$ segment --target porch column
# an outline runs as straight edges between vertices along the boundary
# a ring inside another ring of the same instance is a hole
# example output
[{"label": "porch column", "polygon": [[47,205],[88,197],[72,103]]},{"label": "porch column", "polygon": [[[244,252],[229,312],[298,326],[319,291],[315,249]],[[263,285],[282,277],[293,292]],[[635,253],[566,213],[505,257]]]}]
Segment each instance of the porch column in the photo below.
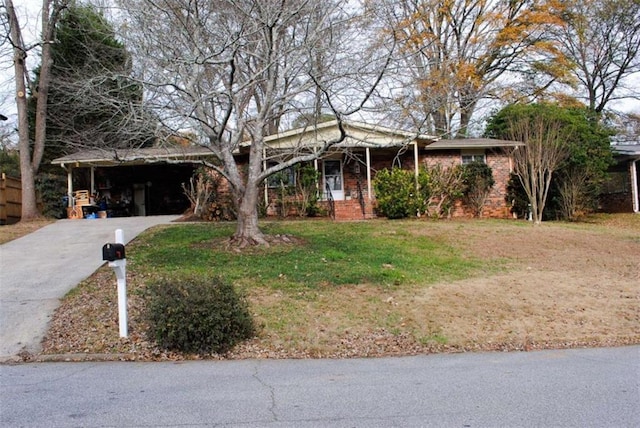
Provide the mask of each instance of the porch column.
[{"label": "porch column", "polygon": [[368,198],[371,203],[372,200],[372,192],[371,171],[371,166],[370,149],[371,148],[367,147],[365,148],[366,160],[367,182],[367,186]]},{"label": "porch column", "polygon": [[[269,204],[268,195],[268,179],[264,179],[264,194],[265,208],[266,210]],[[263,171],[266,170],[267,166],[266,155],[266,148],[263,147]]]},{"label": "porch column", "polygon": [[633,210],[636,214],[640,212],[639,190],[638,179],[638,175],[637,164],[638,160],[634,160],[630,162],[630,171],[632,179],[631,182],[632,188]]},{"label": "porch column", "polygon": [[[313,159],[314,164],[314,168],[316,172],[319,172],[319,163],[317,155],[317,151],[316,147],[313,148],[314,154],[314,161]],[[323,189],[321,192],[321,185],[320,183],[322,179],[322,177],[320,177],[320,179],[316,181],[316,189],[320,194],[321,197],[324,191]]]},{"label": "porch column", "polygon": [[73,208],[73,186],[72,175],[73,167],[70,166],[67,170],[67,181],[68,203],[68,207]]},{"label": "porch column", "polygon": [[419,174],[419,164],[418,166],[419,158],[418,145],[417,141],[413,141],[414,149],[414,168],[415,182],[416,190],[418,190],[419,184],[418,180]]},{"label": "porch column", "polygon": [[90,193],[91,191],[90,195],[95,195],[96,191],[95,180],[95,168],[96,167],[92,166],[90,168],[90,183],[91,181],[90,188],[91,188]]}]

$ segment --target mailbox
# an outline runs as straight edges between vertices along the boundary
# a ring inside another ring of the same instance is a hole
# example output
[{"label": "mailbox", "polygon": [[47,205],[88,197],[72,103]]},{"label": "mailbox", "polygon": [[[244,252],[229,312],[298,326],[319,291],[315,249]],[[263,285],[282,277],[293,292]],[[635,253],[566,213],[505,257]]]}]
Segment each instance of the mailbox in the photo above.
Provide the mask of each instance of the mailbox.
[{"label": "mailbox", "polygon": [[123,244],[113,243],[107,243],[102,247],[103,260],[112,262],[112,261],[124,259],[126,258],[125,253],[125,247]]}]

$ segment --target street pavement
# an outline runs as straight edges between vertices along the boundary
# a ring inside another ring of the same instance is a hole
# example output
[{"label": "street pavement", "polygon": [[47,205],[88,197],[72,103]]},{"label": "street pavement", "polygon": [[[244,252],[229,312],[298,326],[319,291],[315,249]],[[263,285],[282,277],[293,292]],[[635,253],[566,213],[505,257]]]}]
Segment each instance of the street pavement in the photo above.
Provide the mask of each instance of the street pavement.
[{"label": "street pavement", "polygon": [[0,362],[15,359],[20,352],[39,353],[41,340],[46,332],[48,323],[63,296],[102,265],[102,246],[108,242],[115,242],[115,229],[123,229],[124,239],[127,243],[147,228],[174,220],[178,216],[151,216],[85,220],[60,220],[19,239],[0,245]]},{"label": "street pavement", "polygon": [[83,363],[38,363],[0,366],[0,427],[344,427],[640,427],[640,346],[629,347],[525,352],[434,355],[394,358],[335,360],[276,360],[198,361],[171,363],[135,363],[119,362]]}]

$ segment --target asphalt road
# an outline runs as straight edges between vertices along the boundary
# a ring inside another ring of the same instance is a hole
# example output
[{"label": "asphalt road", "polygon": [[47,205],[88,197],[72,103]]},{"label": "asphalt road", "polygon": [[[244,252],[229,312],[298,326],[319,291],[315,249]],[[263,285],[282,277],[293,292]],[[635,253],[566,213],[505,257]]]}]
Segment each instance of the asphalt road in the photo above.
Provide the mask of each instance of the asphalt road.
[{"label": "asphalt road", "polygon": [[214,427],[556,427],[640,427],[640,346],[617,348],[505,353],[434,355],[398,358],[338,360],[274,360],[206,361],[174,363],[46,363],[0,366],[0,426],[7,427]]},{"label": "asphalt road", "polygon": [[0,361],[15,359],[20,352],[38,353],[51,316],[65,294],[90,275],[104,263],[102,259],[102,246],[108,242],[115,242],[115,229],[122,229],[126,243],[149,227],[170,222],[179,216],[153,216],[87,220],[60,220],[19,239],[0,245]]}]

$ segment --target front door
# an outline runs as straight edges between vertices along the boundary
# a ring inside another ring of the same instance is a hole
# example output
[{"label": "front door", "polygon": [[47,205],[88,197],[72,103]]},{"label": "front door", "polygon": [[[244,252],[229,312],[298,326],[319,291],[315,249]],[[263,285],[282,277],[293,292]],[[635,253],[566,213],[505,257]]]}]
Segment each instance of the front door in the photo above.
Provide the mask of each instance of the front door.
[{"label": "front door", "polygon": [[328,199],[328,193],[329,189],[334,200],[344,200],[344,194],[342,170],[342,162],[339,160],[325,160],[323,163],[323,176],[324,180],[323,193],[325,195],[325,199]]}]

